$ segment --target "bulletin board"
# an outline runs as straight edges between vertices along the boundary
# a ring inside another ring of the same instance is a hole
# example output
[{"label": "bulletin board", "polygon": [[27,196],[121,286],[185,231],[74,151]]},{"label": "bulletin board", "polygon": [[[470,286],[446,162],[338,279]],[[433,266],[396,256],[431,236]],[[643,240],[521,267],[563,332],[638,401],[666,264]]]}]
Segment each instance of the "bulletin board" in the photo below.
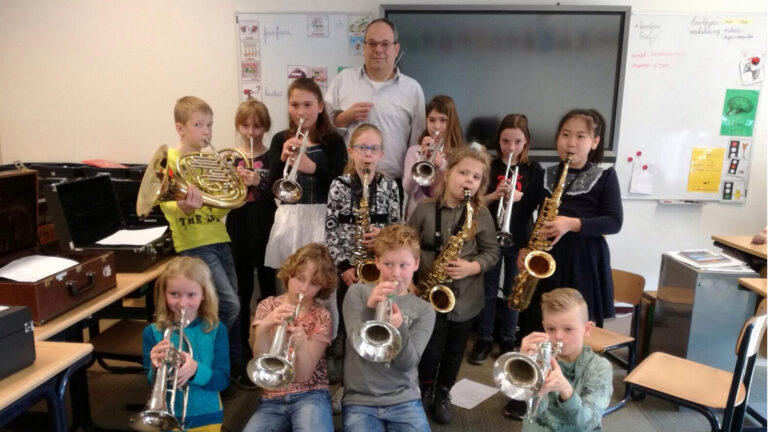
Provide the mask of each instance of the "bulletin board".
[{"label": "bulletin board", "polygon": [[349,15],[318,13],[263,13],[257,14],[239,13],[236,17],[238,40],[239,102],[245,100],[249,95],[263,102],[268,108],[272,121],[272,134],[288,127],[288,99],[287,90],[292,80],[302,76],[314,78],[324,95],[328,86],[342,68],[362,66],[363,33],[367,24],[375,17],[374,13]]},{"label": "bulletin board", "polygon": [[701,15],[657,15],[633,14],[630,25],[624,97],[616,165],[623,198],[681,201],[714,201],[742,203],[746,200],[748,180],[753,146],[766,144],[753,141],[755,123],[762,120],[756,117],[758,96],[765,75],[766,19],[765,14]]}]

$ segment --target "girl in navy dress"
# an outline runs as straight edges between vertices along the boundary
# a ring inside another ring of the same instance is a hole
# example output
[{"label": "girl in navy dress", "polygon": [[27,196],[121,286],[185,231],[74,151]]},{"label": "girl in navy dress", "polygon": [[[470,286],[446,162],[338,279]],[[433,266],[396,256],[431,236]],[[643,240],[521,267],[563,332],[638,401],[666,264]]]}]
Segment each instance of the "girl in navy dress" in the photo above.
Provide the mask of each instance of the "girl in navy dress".
[{"label": "girl in navy dress", "polygon": [[[614,317],[613,292],[610,255],[605,235],[619,233],[624,219],[617,175],[613,167],[603,168],[598,165],[602,159],[604,146],[603,140],[605,123],[602,115],[594,109],[574,109],[567,113],[560,122],[556,138],[558,154],[563,161],[568,153],[572,155],[572,161],[566,179],[558,215],[554,220],[544,224],[542,235],[552,241],[553,247],[550,252],[556,263],[556,270],[551,277],[540,280],[530,305],[520,316],[520,333],[524,334],[542,330],[541,295],[556,288],[569,287],[577,289],[583,296],[588,306],[589,318],[602,328],[604,319]],[[541,176],[534,177],[531,184],[518,204],[519,210],[513,213],[514,225],[526,224],[534,209],[547,197],[551,196],[563,167],[562,163],[546,168]],[[517,265],[522,271],[524,259],[528,251],[521,248]]]}]

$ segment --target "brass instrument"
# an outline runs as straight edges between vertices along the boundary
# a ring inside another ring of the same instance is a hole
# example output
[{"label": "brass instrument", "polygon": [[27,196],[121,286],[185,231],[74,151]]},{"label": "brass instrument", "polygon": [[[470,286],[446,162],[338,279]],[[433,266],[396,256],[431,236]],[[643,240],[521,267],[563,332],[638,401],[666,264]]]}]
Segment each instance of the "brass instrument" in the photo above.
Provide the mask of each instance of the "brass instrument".
[{"label": "brass instrument", "polygon": [[414,164],[411,169],[411,173],[412,177],[417,184],[421,186],[428,186],[433,183],[436,177],[437,169],[435,166],[434,161],[437,155],[441,151],[444,140],[440,135],[440,131],[436,131],[434,139],[437,144],[432,148],[432,152],[429,158],[426,158]]},{"label": "brass instrument", "polygon": [[494,362],[493,377],[496,386],[507,396],[515,400],[526,401],[527,411],[524,417],[524,421],[533,422],[537,412],[541,399],[539,392],[549,372],[551,358],[559,355],[562,349],[562,342],[557,342],[553,352],[551,342],[547,341],[538,344],[535,352],[529,355],[517,352],[509,352],[502,355]]},{"label": "brass instrument", "polygon": [[251,381],[262,388],[271,389],[279,388],[290,384],[293,380],[295,373],[294,363],[295,359],[295,349],[291,339],[287,334],[287,326],[289,322],[294,322],[298,319],[301,303],[304,297],[302,292],[298,297],[298,302],[292,316],[288,317],[276,330],[267,353],[260,355],[249,361],[246,371]]},{"label": "brass instrument", "polygon": [[545,223],[554,220],[558,212],[569,167],[573,156],[568,154],[564,163],[563,169],[555,189],[550,197],[545,199],[540,211],[530,239],[526,248],[530,251],[525,258],[525,270],[516,276],[514,288],[508,297],[508,303],[514,310],[524,311],[529,305],[535,290],[538,280],[551,276],[556,268],[556,263],[552,257],[547,251],[551,250],[553,244],[547,239],[542,237],[541,231]]},{"label": "brass instrument", "polygon": [[[402,337],[400,333],[391,323],[391,318],[394,294],[390,294],[386,300],[382,301],[377,304],[373,320],[368,321],[363,324],[360,329],[352,334],[352,344],[356,352],[364,359],[373,362],[389,362],[397,356],[402,347]],[[396,286],[399,281],[395,281]]]},{"label": "brass instrument", "polygon": [[440,253],[433,263],[427,278],[419,283],[421,293],[420,297],[429,302],[437,312],[446,313],[450,312],[455,307],[455,296],[452,290],[446,284],[454,281],[445,273],[445,269],[449,262],[457,259],[465,241],[471,232],[474,211],[470,201],[471,195],[469,190],[465,188],[464,195],[464,199],[466,207],[466,216],[464,224],[459,232],[450,238],[446,247],[442,249]]},{"label": "brass instrument", "polygon": [[[184,334],[184,329],[189,323],[186,317],[186,312],[183,308],[180,312],[179,327],[170,326],[163,332],[163,340],[170,341],[173,333],[178,331],[178,348],[174,348],[172,341],[161,366],[157,368],[156,374],[150,398],[143,411],[129,418],[129,425],[135,430],[147,432],[158,432],[168,430],[181,429],[185,421],[189,387],[187,383],[179,390],[177,371],[184,364],[185,360],[181,353],[185,343],[190,356],[193,356],[193,349],[188,339]],[[181,418],[176,417],[175,409],[176,393],[182,391],[183,399]],[[166,393],[170,393],[170,402],[166,402]],[[167,389],[168,381],[172,381],[172,387]]]},{"label": "brass instrument", "polygon": [[302,195],[302,189],[300,185],[296,180],[298,175],[298,168],[302,158],[306,151],[308,143],[308,133],[301,130],[305,118],[301,117],[298,124],[295,138],[303,137],[299,149],[294,148],[297,152],[292,167],[286,159],[283,174],[283,178],[275,182],[272,187],[273,192],[276,198],[280,199],[282,202],[291,204],[298,202]]},{"label": "brass instrument", "polygon": [[154,153],[148,164],[141,183],[136,204],[137,215],[142,218],[146,217],[158,202],[178,200],[186,196],[190,185],[194,185],[200,190],[204,204],[214,207],[229,209],[238,208],[244,204],[247,194],[247,188],[235,168],[235,159],[240,158],[249,161],[243,153],[235,149],[227,149],[217,152],[210,142],[206,141],[213,152],[195,152],[182,155],[177,161],[176,166],[168,167],[168,147],[162,144]]},{"label": "brass instrument", "polygon": [[363,246],[364,234],[371,232],[370,215],[370,208],[368,200],[368,196],[369,190],[368,181],[370,173],[370,169],[367,165],[364,169],[362,197],[358,208],[353,210],[356,218],[355,232],[355,241],[353,253],[353,260],[358,280],[364,283],[374,283],[379,280],[380,273],[370,252]]},{"label": "brass instrument", "polygon": [[[510,194],[510,198],[505,206],[503,195],[499,200],[497,215],[497,222],[499,226],[499,230],[497,233],[497,239],[500,245],[506,247],[514,245],[513,235],[510,232],[510,228],[512,212],[512,208],[514,200],[514,186]],[[504,181],[511,179],[516,183],[519,171],[519,165],[515,166],[512,178],[509,174],[514,153],[510,152],[507,162]]]}]

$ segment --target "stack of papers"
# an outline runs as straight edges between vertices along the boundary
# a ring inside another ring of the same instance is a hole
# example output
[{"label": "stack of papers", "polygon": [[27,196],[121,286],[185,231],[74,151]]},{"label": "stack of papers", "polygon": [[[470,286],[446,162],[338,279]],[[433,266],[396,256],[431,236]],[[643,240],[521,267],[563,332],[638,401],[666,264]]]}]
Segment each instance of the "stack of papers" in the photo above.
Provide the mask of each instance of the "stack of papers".
[{"label": "stack of papers", "polygon": [[78,264],[75,260],[59,257],[51,256],[31,255],[13,261],[0,269],[0,278],[4,278],[19,282],[35,282],[49,276],[63,271]]},{"label": "stack of papers", "polygon": [[752,272],[746,263],[732,257],[726,255],[720,252],[716,252],[706,249],[701,250],[690,250],[670,252],[668,254],[677,260],[696,268],[718,271],[731,272]]}]

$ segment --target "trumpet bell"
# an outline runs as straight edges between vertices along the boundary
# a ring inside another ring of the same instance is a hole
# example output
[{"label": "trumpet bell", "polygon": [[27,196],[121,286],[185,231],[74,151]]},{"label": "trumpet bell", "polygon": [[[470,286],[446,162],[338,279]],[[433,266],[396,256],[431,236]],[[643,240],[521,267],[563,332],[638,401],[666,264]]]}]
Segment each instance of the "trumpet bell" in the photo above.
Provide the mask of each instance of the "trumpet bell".
[{"label": "trumpet bell", "polygon": [[517,352],[508,352],[499,357],[494,364],[493,373],[494,384],[500,389],[502,393],[511,398],[516,400],[525,401],[530,399],[535,396],[544,379],[543,372],[536,362],[530,356]]},{"label": "trumpet bell", "polygon": [[500,246],[505,247],[513,246],[514,242],[512,234],[508,232],[497,232],[497,239],[499,243]]},{"label": "trumpet bell", "polygon": [[421,186],[429,186],[435,182],[436,173],[435,166],[431,163],[427,161],[419,161],[412,166],[411,173],[412,177],[417,184]]},{"label": "trumpet bell", "polygon": [[298,202],[302,195],[302,188],[298,183],[287,179],[281,179],[274,182],[272,189],[275,197],[282,201],[282,202],[292,204]]},{"label": "trumpet bell", "polygon": [[402,347],[402,338],[398,330],[392,324],[382,321],[367,321],[362,326],[358,332],[353,333],[352,338],[352,343],[355,350],[362,358],[372,362],[386,362],[392,360],[400,351]]},{"label": "trumpet bell", "polygon": [[268,354],[264,354],[249,361],[246,370],[249,378],[257,385],[263,388],[272,389],[280,388],[292,382],[295,372],[294,366],[291,362],[280,356]]},{"label": "trumpet bell", "polygon": [[437,312],[446,313],[452,311],[455,305],[455,296],[452,290],[448,286],[442,285],[432,287],[429,293],[429,302]]},{"label": "trumpet bell", "polygon": [[135,430],[143,432],[160,432],[168,430],[177,430],[182,428],[179,422],[173,415],[166,411],[145,410],[133,416],[129,420],[129,425]]},{"label": "trumpet bell", "polygon": [[359,263],[356,268],[356,274],[359,280],[364,283],[373,283],[377,282],[380,278],[380,272],[376,266],[374,259],[368,259]]}]

